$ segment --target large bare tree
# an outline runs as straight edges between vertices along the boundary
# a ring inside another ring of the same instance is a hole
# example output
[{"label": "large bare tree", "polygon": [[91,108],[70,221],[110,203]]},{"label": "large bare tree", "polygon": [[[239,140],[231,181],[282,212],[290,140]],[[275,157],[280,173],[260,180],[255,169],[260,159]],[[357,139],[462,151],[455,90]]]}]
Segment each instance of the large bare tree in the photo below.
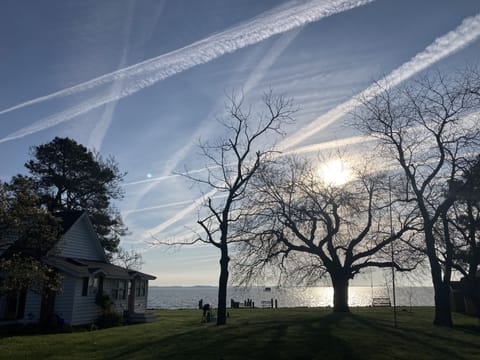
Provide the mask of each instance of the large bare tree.
[{"label": "large bare tree", "polygon": [[225,135],[211,143],[201,143],[200,147],[203,157],[207,162],[205,168],[205,177],[186,175],[208,192],[204,208],[200,213],[198,223],[204,233],[187,244],[202,242],[215,246],[220,252],[220,268],[217,317],[217,325],[222,325],[226,323],[227,288],[229,276],[229,244],[239,241],[240,237],[235,232],[232,226],[250,210],[244,199],[245,192],[252,177],[272,151],[273,139],[277,136],[283,136],[282,126],[292,122],[293,109],[291,101],[270,92],[264,95],[263,99],[264,111],[254,113],[244,105],[244,97],[229,96],[228,117],[219,121],[219,125],[223,128]]},{"label": "large bare tree", "polygon": [[[408,230],[413,226],[414,219],[406,214],[395,218],[395,228],[390,227],[390,210],[392,205],[389,201],[388,190],[383,177],[358,173],[356,178],[343,185],[331,185],[322,180],[315,165],[305,159],[287,158],[262,168],[255,178],[255,186],[251,192],[255,210],[250,217],[246,218],[242,231],[248,240],[241,243],[238,250],[237,276],[244,281],[250,281],[273,265],[280,268],[280,274],[304,283],[318,282],[324,274],[329,276],[334,290],[333,309],[337,312],[348,312],[348,282],[364,269],[371,267],[394,267],[399,270],[411,270],[422,260],[417,253],[402,243],[408,239]],[[391,246],[395,240],[399,240],[395,250],[395,258],[391,258]],[[403,220],[402,224],[397,224],[397,218]]]},{"label": "large bare tree", "polygon": [[450,287],[454,250],[454,245],[448,224],[448,212],[455,200],[455,196],[450,196],[447,185],[459,177],[467,159],[477,152],[480,139],[480,124],[479,117],[480,105],[478,73],[467,72],[454,76],[447,76],[438,71],[426,75],[402,86],[394,89],[389,88],[388,84],[378,83],[380,92],[376,97],[363,99],[363,104],[355,116],[355,125],[366,134],[378,138],[383,159],[390,158],[402,172],[404,185],[404,199],[415,205],[418,216],[422,220],[423,248],[428,258],[435,295],[435,313],[434,324],[448,326],[452,325],[450,302]]}]

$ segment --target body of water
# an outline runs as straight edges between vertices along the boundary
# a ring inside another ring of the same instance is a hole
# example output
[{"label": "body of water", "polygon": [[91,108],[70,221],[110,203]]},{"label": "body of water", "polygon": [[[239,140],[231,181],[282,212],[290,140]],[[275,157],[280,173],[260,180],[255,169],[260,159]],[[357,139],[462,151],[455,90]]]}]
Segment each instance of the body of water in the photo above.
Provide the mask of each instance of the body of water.
[{"label": "body of water", "polygon": [[[230,298],[242,303],[249,298],[254,302],[256,307],[262,307],[262,301],[277,300],[278,307],[325,307],[333,305],[333,287],[309,287],[267,288],[253,287],[247,289],[243,288],[229,287],[227,295],[227,306],[230,306]],[[156,309],[191,309],[198,308],[198,303],[201,298],[204,304],[210,304],[216,307],[218,288],[214,287],[150,287],[148,297],[148,307]],[[432,287],[398,287],[396,291],[396,302],[398,306],[434,306],[434,293]],[[349,306],[371,306],[373,297],[389,297],[393,305],[392,292],[384,287],[357,287],[349,287]]]}]

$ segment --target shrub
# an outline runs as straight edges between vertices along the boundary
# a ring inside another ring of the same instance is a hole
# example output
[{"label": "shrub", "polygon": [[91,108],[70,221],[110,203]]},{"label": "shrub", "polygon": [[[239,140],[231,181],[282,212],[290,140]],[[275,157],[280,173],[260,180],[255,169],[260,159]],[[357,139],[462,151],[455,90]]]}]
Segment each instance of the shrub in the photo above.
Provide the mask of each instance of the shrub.
[{"label": "shrub", "polygon": [[96,304],[101,307],[102,311],[101,315],[97,318],[96,325],[100,328],[106,328],[123,325],[124,321],[123,316],[116,312],[113,308],[113,303],[110,298],[108,294],[98,294],[96,298]]},{"label": "shrub", "polygon": [[123,317],[121,315],[114,311],[111,311],[107,312],[103,312],[98,318],[96,322],[97,327],[102,329],[112,327],[123,325],[124,321]]}]

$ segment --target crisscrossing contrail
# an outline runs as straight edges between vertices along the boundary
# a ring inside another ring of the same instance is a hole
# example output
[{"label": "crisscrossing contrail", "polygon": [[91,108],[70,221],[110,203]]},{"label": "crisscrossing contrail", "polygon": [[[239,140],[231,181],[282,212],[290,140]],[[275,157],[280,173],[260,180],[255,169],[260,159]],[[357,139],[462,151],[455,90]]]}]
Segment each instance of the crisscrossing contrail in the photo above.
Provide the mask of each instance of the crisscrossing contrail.
[{"label": "crisscrossing contrail", "polygon": [[[467,46],[480,37],[480,13],[478,15],[464,19],[458,27],[444,35],[438,38],[421,52],[383,78],[378,82],[385,87],[392,87],[397,85],[414,75],[448,56],[454,54]],[[376,85],[370,86],[362,92],[348,101],[341,104],[315,120],[309,125],[301,129],[296,133],[286,138],[278,145],[282,149],[290,149],[312,135],[320,131],[333,122],[345,115],[360,103],[358,99],[365,97],[372,97],[377,94]],[[196,209],[204,197],[195,200],[193,204],[185,208],[162,223],[144,232],[144,238],[157,234],[173,224],[177,222]],[[207,196],[211,196],[216,192],[211,192]]]},{"label": "crisscrossing contrail", "polygon": [[24,102],[0,111],[0,115],[31,105],[61,97],[77,94],[116,81],[123,80],[122,92],[110,92],[98,97],[94,97],[77,105],[38,121],[28,126],[14,132],[1,139],[0,143],[24,137],[70,120],[82,114],[106,104],[131,95],[160,81],[198,65],[206,63],[219,57],[250,45],[258,43],[273,36],[296,28],[332,15],[371,3],[376,0],[314,0],[304,3],[292,2],[291,6],[262,14],[251,20],[220,33],[211,36],[171,52],[110,73],[71,87],[34,99]]}]

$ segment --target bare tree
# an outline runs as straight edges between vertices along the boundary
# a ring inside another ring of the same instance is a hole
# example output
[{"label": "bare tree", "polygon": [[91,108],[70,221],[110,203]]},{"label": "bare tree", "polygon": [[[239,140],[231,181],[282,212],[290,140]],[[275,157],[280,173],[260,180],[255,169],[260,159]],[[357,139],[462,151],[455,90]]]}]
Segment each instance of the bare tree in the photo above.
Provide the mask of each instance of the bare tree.
[{"label": "bare tree", "polygon": [[405,214],[401,218],[405,221],[394,229],[390,229],[389,209],[391,205],[381,177],[358,174],[358,178],[342,186],[335,186],[327,184],[318,176],[318,172],[309,161],[289,158],[263,168],[256,178],[256,186],[252,191],[252,203],[256,203],[256,212],[247,219],[242,231],[250,239],[239,245],[239,260],[236,266],[239,276],[245,281],[250,281],[272,265],[279,267],[287,277],[295,277],[296,281],[309,283],[318,281],[326,273],[330,278],[334,291],[333,307],[335,312],[348,312],[348,282],[363,270],[369,267],[395,267],[399,270],[411,270],[421,261],[421,257],[409,247],[398,244],[394,261],[390,255],[390,246],[395,240],[406,241],[414,219]]},{"label": "bare tree", "polygon": [[127,269],[137,270],[140,271],[144,263],[141,253],[137,253],[132,247],[129,251],[122,247],[118,247],[118,252],[114,253],[112,261],[115,264],[123,267]]},{"label": "bare tree", "polygon": [[386,84],[378,84],[381,90],[380,94],[371,99],[367,98],[363,99],[363,105],[355,116],[355,124],[363,133],[379,138],[380,150],[383,158],[389,158],[402,170],[404,186],[404,199],[415,205],[418,215],[422,222],[423,248],[428,258],[435,295],[435,313],[434,324],[448,326],[452,325],[450,309],[450,282],[452,269],[454,248],[448,224],[448,212],[455,200],[453,196],[449,196],[448,184],[458,178],[465,162],[478,147],[480,136],[478,113],[480,106],[478,90],[478,77],[465,75],[449,77],[437,72],[429,74],[399,88],[392,89]]},{"label": "bare tree", "polygon": [[228,98],[229,104],[229,117],[219,121],[219,125],[224,128],[226,136],[212,143],[203,143],[199,145],[203,158],[207,160],[205,177],[186,175],[190,180],[208,190],[205,206],[199,216],[198,224],[203,231],[204,235],[200,235],[191,242],[171,242],[170,245],[185,245],[201,242],[213,245],[220,250],[220,268],[218,302],[217,325],[222,325],[226,323],[227,286],[229,277],[229,244],[240,241],[240,235],[231,227],[249,211],[248,204],[244,203],[245,192],[253,175],[272,152],[272,139],[277,135],[283,135],[282,126],[292,122],[293,109],[291,101],[279,96],[275,96],[270,92],[264,95],[263,100],[265,111],[254,114],[250,109],[246,110],[243,97],[232,96]]}]

